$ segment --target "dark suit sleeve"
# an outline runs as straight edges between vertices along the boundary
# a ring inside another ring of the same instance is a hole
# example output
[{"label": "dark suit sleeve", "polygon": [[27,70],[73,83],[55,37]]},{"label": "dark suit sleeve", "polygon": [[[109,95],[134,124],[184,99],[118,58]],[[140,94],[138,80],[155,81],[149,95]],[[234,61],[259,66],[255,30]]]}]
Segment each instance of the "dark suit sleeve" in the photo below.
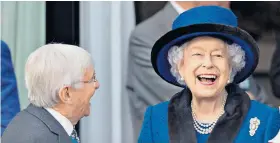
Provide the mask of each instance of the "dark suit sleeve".
[{"label": "dark suit sleeve", "polygon": [[138,143],[153,143],[152,134],[151,122],[153,121],[151,120],[152,114],[152,106],[151,106],[149,107],[148,107],[145,114],[144,119],[142,126],[141,132],[138,139]]},{"label": "dark suit sleeve", "polygon": [[8,47],[2,40],[1,42],[1,135],[9,123],[12,119],[20,110],[19,102],[18,97],[17,85],[14,71],[12,63],[11,58],[10,52]]},{"label": "dark suit sleeve", "polygon": [[278,109],[274,109],[273,111],[268,118],[265,134],[264,141],[264,143],[266,143],[270,140],[274,138],[280,130],[280,113]]},{"label": "dark suit sleeve", "polygon": [[278,34],[280,33],[276,34],[276,49],[274,53],[273,54],[271,65],[270,72],[269,76],[270,76],[271,85],[272,89],[273,92],[276,97],[280,98],[280,34]]}]

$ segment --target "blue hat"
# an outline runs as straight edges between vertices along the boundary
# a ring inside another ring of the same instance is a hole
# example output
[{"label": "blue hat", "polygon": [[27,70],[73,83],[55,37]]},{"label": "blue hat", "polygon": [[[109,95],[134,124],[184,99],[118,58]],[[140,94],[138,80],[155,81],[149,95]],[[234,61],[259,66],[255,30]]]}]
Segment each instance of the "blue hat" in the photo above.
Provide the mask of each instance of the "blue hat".
[{"label": "blue hat", "polygon": [[184,86],[178,83],[175,77],[171,74],[170,69],[171,67],[168,61],[168,52],[171,47],[175,46],[179,46],[185,42],[193,38],[200,36],[211,36],[219,38],[223,40],[230,41],[240,45],[245,52],[245,59],[246,63],[244,68],[239,72],[236,75],[232,83],[240,83],[248,77],[253,73],[258,63],[259,57],[259,50],[256,42],[249,33],[243,30],[238,27],[237,17],[235,15],[231,10],[217,6],[200,6],[186,11],[178,16],[173,23],[172,30],[167,33],[160,38],[154,45],[152,50],[151,57],[152,65],[157,74],[166,81],[172,84],[179,86],[184,87]]}]

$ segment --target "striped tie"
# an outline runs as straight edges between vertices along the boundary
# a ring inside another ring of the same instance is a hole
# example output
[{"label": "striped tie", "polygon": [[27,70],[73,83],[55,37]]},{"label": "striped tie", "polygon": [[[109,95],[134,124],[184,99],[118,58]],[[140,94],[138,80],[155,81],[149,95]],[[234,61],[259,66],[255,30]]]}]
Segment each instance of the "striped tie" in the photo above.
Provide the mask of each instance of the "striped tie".
[{"label": "striped tie", "polygon": [[72,134],[71,133],[71,138],[73,143],[80,143],[80,140],[76,131],[74,127]]}]

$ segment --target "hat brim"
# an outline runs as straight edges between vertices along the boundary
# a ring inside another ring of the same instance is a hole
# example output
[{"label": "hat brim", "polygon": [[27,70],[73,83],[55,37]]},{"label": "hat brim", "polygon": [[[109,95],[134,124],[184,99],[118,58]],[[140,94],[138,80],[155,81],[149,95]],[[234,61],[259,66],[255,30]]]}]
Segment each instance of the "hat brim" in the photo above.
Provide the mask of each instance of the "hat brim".
[{"label": "hat brim", "polygon": [[245,53],[245,58],[246,62],[245,66],[242,70],[237,73],[233,81],[233,83],[237,84],[243,81],[247,78],[253,73],[257,66],[259,59],[259,50],[256,41],[245,31],[237,27],[230,26],[226,25],[216,24],[196,24],[188,26],[179,28],[171,31],[162,36],[159,40],[157,40],[152,49],[151,58],[152,65],[156,73],[163,79],[169,83],[177,86],[184,87],[184,85],[179,84],[174,76],[171,74],[170,69],[171,67],[168,61],[168,52],[171,47],[176,45],[180,45],[192,38],[200,36],[212,36],[221,37],[222,40],[227,39],[241,46]]}]

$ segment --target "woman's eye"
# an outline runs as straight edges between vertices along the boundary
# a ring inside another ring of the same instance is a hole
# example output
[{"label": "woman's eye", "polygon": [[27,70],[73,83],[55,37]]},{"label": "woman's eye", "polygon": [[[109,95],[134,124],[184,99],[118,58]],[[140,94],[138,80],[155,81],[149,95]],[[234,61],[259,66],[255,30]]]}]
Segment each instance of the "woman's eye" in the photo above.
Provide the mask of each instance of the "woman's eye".
[{"label": "woman's eye", "polygon": [[203,54],[197,53],[195,53],[191,56],[201,56]]},{"label": "woman's eye", "polygon": [[218,54],[213,56],[217,57],[224,57],[222,55]]}]

